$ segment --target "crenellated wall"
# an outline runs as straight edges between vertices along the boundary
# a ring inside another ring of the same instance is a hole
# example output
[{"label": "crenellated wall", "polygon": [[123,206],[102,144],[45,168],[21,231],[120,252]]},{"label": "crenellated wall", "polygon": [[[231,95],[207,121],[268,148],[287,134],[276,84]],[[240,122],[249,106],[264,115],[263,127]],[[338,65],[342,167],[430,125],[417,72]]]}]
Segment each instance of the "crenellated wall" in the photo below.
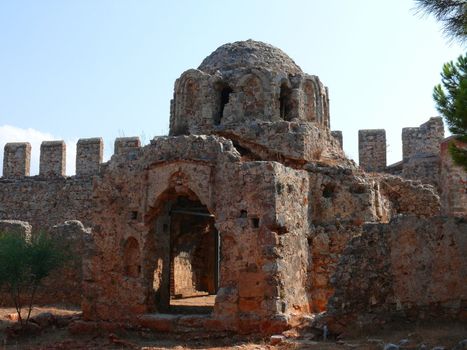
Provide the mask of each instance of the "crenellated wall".
[{"label": "crenellated wall", "polygon": [[444,136],[444,129],[443,122],[441,117],[432,117],[426,122],[418,127],[403,128],[402,133],[403,159],[399,162],[386,166],[386,142],[385,129],[359,130],[359,163],[361,168],[366,171],[372,171],[383,172],[401,176],[408,179],[415,180],[419,180],[424,183],[432,184],[439,189],[441,185],[439,182],[439,166],[440,144],[443,140]]},{"label": "crenellated wall", "polygon": [[[3,177],[0,178],[0,220],[21,220],[29,222],[36,230],[48,230],[53,226],[68,220],[81,220],[86,226],[91,224],[93,177],[99,173],[103,158],[103,138],[78,139],[76,158],[76,176],[66,176],[66,146],[64,141],[43,141],[40,150],[40,167],[39,175],[30,176],[31,145],[27,142],[21,143],[7,143],[4,148]],[[131,138],[118,138],[115,142],[115,155],[125,154],[130,155],[142,145],[138,137]]]}]

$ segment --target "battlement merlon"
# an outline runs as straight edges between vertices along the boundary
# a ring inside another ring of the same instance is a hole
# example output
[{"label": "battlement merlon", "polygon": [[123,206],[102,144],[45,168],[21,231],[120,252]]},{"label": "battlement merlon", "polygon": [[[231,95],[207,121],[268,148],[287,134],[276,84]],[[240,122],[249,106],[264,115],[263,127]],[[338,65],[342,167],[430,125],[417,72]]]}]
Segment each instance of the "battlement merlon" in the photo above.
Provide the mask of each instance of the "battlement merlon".
[{"label": "battlement merlon", "polygon": [[333,130],[332,132],[331,130],[331,135],[337,140],[339,144],[341,149],[343,149],[343,135],[342,131],[338,130]]},{"label": "battlement merlon", "polygon": [[99,172],[100,165],[103,160],[103,152],[104,144],[102,138],[88,138],[84,139],[79,139],[77,143],[76,160],[76,176],[84,176],[96,174]]},{"label": "battlement merlon", "polygon": [[403,160],[406,160],[414,156],[426,156],[439,155],[439,146],[444,138],[444,125],[441,117],[432,117],[426,122],[417,127],[402,128],[402,146]]},{"label": "battlement merlon", "polygon": [[369,172],[383,172],[386,168],[386,133],[384,129],[367,129],[365,130],[359,130],[359,164],[362,169]]},{"label": "battlement merlon", "polygon": [[30,174],[31,148],[31,144],[27,142],[20,143],[7,143],[4,147],[3,172],[3,177],[8,178],[13,178],[29,176]]},{"label": "battlement merlon", "polygon": [[62,177],[66,176],[66,145],[64,141],[44,141],[41,143],[40,154],[39,175],[42,177]]},{"label": "battlement merlon", "polygon": [[116,139],[114,143],[114,155],[120,156],[121,155],[125,155],[129,158],[127,159],[132,159],[135,155],[137,150],[138,151],[141,147],[141,142],[139,137],[121,137]]}]

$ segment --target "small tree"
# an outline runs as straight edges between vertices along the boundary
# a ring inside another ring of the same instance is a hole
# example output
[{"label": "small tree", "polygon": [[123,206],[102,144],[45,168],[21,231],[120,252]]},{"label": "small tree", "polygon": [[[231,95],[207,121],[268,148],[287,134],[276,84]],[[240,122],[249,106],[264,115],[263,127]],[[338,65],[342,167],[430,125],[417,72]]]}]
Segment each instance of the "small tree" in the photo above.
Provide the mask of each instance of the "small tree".
[{"label": "small tree", "polygon": [[21,312],[24,306],[27,305],[28,314],[25,323],[29,321],[36,292],[42,281],[46,277],[54,270],[64,265],[66,255],[60,245],[53,239],[42,233],[29,240],[17,233],[7,232],[9,233],[0,233],[0,287],[3,287],[10,295],[15,306],[21,326],[23,323]]},{"label": "small tree", "polygon": [[[450,62],[444,64],[441,76],[442,78],[441,83],[434,87],[433,97],[436,103],[436,107],[439,112],[445,119],[450,131],[454,134],[458,135],[457,140],[467,143],[467,55],[463,56],[461,54],[456,63]],[[449,149],[455,163],[464,167],[467,171],[467,150],[459,148],[453,143],[450,143]]]}]

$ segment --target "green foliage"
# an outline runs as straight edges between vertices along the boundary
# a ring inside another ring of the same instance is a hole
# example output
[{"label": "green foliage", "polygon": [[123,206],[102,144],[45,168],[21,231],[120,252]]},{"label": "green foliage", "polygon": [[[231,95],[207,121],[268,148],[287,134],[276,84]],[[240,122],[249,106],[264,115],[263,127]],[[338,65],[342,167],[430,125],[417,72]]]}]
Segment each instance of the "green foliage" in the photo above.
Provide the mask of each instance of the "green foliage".
[{"label": "green foliage", "polygon": [[449,146],[449,150],[455,164],[462,166],[463,166],[465,171],[467,171],[467,150],[456,147],[454,143],[450,143]]},{"label": "green foliage", "polygon": [[415,0],[418,10],[433,15],[438,21],[442,22],[445,35],[454,40],[458,40],[461,44],[466,43],[467,35],[467,0]]},{"label": "green foliage", "polygon": [[[463,56],[461,55],[455,63],[453,61],[444,64],[441,76],[442,78],[441,83],[434,87],[433,97],[436,103],[436,108],[444,118],[451,132],[457,135],[457,140],[467,143],[467,55]],[[464,167],[467,171],[467,151],[461,149],[457,147],[452,143],[449,148],[451,154],[455,163]]]},{"label": "green foliage", "polygon": [[5,285],[15,288],[22,285],[26,276],[28,273],[28,265],[26,261],[27,251],[28,249],[26,240],[19,234],[5,233],[0,235],[0,286]]},{"label": "green foliage", "polygon": [[48,236],[44,233],[40,233],[30,240],[25,239],[21,234],[12,232],[0,233],[0,286],[8,291],[15,305],[21,323],[24,323],[21,315],[21,311],[25,303],[25,296],[28,302],[28,315],[26,321],[28,323],[36,291],[43,279],[49,275],[54,270],[63,266],[67,258],[63,249],[56,241]]}]

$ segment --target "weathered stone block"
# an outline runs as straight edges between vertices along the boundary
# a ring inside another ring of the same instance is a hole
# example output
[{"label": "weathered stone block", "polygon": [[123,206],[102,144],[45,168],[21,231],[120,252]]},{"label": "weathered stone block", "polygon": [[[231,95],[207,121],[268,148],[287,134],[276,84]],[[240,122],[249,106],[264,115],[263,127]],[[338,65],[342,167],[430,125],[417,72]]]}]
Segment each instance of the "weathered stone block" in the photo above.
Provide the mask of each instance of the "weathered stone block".
[{"label": "weathered stone block", "polygon": [[66,145],[64,141],[43,141],[41,145],[40,158],[40,164],[39,175],[43,177],[53,177],[66,176]]},{"label": "weathered stone block", "polygon": [[343,136],[342,131],[334,130],[336,131],[331,131],[331,135],[337,140],[339,144],[341,149],[343,149]]},{"label": "weathered stone block", "polygon": [[141,143],[139,137],[122,137],[116,139],[114,145],[114,152],[116,155],[120,155],[130,153],[141,147]]},{"label": "weathered stone block", "polygon": [[99,170],[100,165],[103,159],[103,142],[102,138],[90,138],[88,139],[82,139],[78,140],[77,144],[76,165],[76,175],[81,176],[97,174]]},{"label": "weathered stone block", "polygon": [[359,130],[359,164],[362,169],[369,172],[377,172],[384,171],[386,167],[386,134],[384,129],[374,129],[372,130]]},{"label": "weathered stone block", "polygon": [[29,176],[30,174],[31,144],[26,142],[24,143],[7,143],[4,148],[3,171],[3,177],[8,178],[20,177]]}]

